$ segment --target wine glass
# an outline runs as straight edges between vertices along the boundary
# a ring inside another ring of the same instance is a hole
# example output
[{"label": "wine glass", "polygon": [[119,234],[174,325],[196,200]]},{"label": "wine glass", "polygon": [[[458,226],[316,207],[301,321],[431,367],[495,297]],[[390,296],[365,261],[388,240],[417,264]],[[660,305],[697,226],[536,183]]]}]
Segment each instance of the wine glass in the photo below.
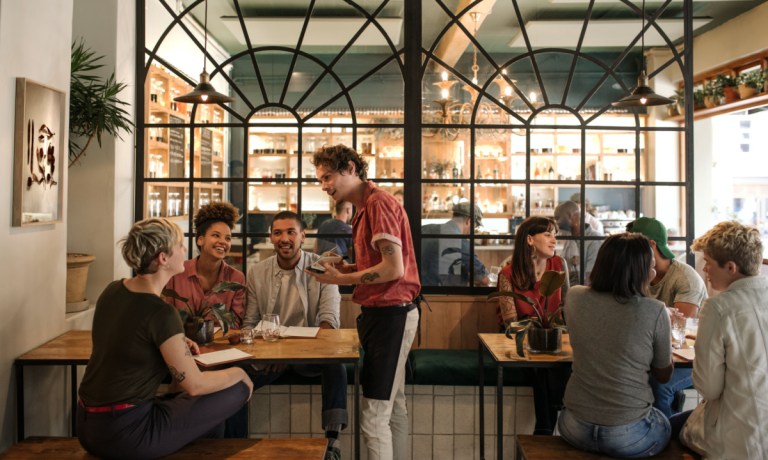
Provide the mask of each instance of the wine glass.
[{"label": "wine glass", "polygon": [[261,330],[263,338],[267,342],[274,342],[278,340],[280,333],[280,320],[279,315],[275,314],[266,314],[262,316],[261,326]]}]

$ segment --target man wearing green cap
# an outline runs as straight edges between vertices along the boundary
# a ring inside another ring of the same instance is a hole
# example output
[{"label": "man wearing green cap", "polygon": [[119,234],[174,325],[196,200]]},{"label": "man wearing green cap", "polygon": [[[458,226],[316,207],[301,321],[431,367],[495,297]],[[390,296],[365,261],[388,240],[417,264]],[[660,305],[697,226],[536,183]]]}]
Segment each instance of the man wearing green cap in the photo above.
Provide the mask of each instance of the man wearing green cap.
[{"label": "man wearing green cap", "polygon": [[[486,286],[489,282],[486,269],[484,265],[475,254],[470,254],[468,239],[426,238],[422,240],[422,262],[421,277],[422,285],[429,286],[468,286],[470,263],[470,256],[474,261],[474,272],[475,285]],[[442,224],[427,224],[422,227],[422,234],[447,235],[468,235],[472,227],[476,228],[481,226],[482,212],[476,204],[473,213],[469,202],[461,202],[454,206],[451,219]]]},{"label": "man wearing green cap", "polygon": [[[668,238],[666,226],[654,218],[641,217],[627,225],[627,231],[642,234],[648,238],[654,253],[656,276],[652,281],[649,289],[651,296],[663,302],[670,308],[676,308],[687,317],[696,317],[699,309],[707,297],[706,287],[703,280],[693,268],[688,265],[676,261],[675,256],[668,247]],[[652,378],[651,383],[654,393],[655,401],[654,405],[668,417],[682,410],[685,397],[682,391],[692,385],[691,369],[682,369],[676,368],[670,381],[665,384],[658,383]]]}]

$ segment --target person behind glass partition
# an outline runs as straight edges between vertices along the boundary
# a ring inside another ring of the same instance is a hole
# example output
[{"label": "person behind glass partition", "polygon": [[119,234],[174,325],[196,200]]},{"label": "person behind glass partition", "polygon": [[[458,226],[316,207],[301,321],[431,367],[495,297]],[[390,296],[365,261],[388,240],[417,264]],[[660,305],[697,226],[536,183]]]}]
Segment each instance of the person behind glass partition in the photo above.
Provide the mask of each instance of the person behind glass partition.
[{"label": "person behind glass partition", "polygon": [[608,237],[599,250],[591,276],[591,286],[573,286],[565,300],[566,316],[573,353],[572,373],[565,392],[564,405],[557,424],[560,435],[571,445],[586,451],[624,458],[651,457],[665,448],[670,438],[670,424],[666,416],[653,405],[654,399],[648,376],[663,382],[669,380],[673,370],[670,321],[665,305],[648,294],[649,281],[655,276],[653,254],[648,239],[640,234],[622,233]]},{"label": "person behind glass partition", "polygon": [[[470,256],[474,261],[474,280],[476,286],[487,286],[489,282],[488,273],[485,267],[476,254],[470,254],[469,239],[425,238],[422,241],[422,266],[421,275],[422,283],[427,286],[469,286]],[[483,213],[478,206],[474,206],[474,221],[470,214],[470,202],[461,202],[454,206],[451,219],[442,224],[429,224],[422,226],[422,234],[447,235],[468,235],[473,227],[477,229],[482,223]]]},{"label": "person behind glass partition", "polygon": [[768,334],[768,279],[760,275],[763,247],[759,230],[732,221],[719,223],[693,243],[692,250],[704,252],[704,270],[714,289],[721,292],[705,301],[700,313],[693,366],[693,383],[703,400],[692,412],[681,413],[671,418],[673,431],[683,426],[680,438],[684,444],[708,458],[768,459],[768,402],[765,397],[768,393]]},{"label": "person behind glass partition", "polygon": [[354,213],[352,203],[345,201],[337,201],[334,208],[334,217],[325,221],[319,226],[317,233],[316,248],[316,253],[320,254],[332,250],[342,257],[346,256],[350,262],[354,261],[353,253],[354,251],[351,236],[347,236],[321,237],[321,235],[343,234],[352,235],[352,227],[350,224]]},{"label": "person behind glass partition", "polygon": [[[123,258],[136,275],[132,278],[115,281],[108,285],[97,301],[92,330],[93,350],[79,389],[79,403],[77,409],[77,436],[82,446],[91,454],[107,458],[154,458],[169,455],[200,437],[222,437],[224,430],[224,421],[247,403],[252,392],[252,384],[245,371],[236,367],[215,371],[201,372],[193,358],[199,351],[198,345],[186,338],[180,316],[174,308],[162,300],[161,291],[172,276],[183,272],[186,255],[183,233],[176,224],[161,218],[151,218],[135,223],[121,245]],[[171,393],[157,397],[158,387],[169,373],[172,378]]]},{"label": "person behind glass partition", "polygon": [[[582,213],[578,204],[572,201],[565,201],[555,208],[554,215],[559,227],[559,235],[578,237],[582,234],[586,237],[598,237],[604,235],[585,222],[583,228],[580,221]],[[580,279],[581,261],[581,243],[576,240],[565,240],[561,255],[567,261],[571,285],[582,284]],[[584,283],[589,284],[590,274],[602,241],[598,240],[584,240]]]}]

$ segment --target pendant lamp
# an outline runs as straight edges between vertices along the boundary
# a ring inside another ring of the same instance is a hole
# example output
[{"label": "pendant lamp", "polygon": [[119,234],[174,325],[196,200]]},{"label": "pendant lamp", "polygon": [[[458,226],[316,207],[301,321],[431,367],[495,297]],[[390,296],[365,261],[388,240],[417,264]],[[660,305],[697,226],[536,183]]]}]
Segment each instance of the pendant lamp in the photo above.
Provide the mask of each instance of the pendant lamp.
[{"label": "pendant lamp", "polygon": [[208,34],[207,29],[208,5],[208,0],[205,0],[204,33],[204,64],[202,73],[200,75],[200,81],[191,92],[174,98],[175,102],[206,104],[215,104],[233,102],[233,98],[217,92],[210,82],[210,77],[206,70],[207,58],[207,48]]},{"label": "pendant lamp", "polygon": [[645,16],[645,0],[642,1],[641,19],[642,23],[641,32],[641,47],[642,69],[638,79],[637,85],[631,94],[611,104],[615,107],[637,107],[667,105],[675,102],[670,99],[656,94],[648,85],[648,79],[646,69],[646,64],[644,52]]}]

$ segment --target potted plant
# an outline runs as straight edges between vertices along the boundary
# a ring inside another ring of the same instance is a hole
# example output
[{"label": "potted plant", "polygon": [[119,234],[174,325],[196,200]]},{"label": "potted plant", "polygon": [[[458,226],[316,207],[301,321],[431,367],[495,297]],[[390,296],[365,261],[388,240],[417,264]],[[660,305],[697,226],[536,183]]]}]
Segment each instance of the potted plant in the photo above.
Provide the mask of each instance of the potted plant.
[{"label": "potted plant", "polygon": [[[205,301],[195,309],[191,306],[188,299],[178,294],[175,290],[166,288],[161,292],[164,296],[178,300],[184,303],[185,309],[178,310],[184,325],[185,336],[199,344],[210,343],[213,339],[214,318],[222,328],[223,334],[227,334],[230,327],[234,327],[234,314],[222,303],[217,303],[210,305]],[[222,281],[214,286],[211,290],[212,293],[218,293],[243,290],[245,286],[236,282]]]},{"label": "potted plant", "polygon": [[704,93],[703,89],[696,89],[693,94],[694,98],[694,109],[698,109],[705,108]]},{"label": "potted plant", "polygon": [[718,75],[715,80],[715,85],[721,89],[722,95],[725,99],[725,103],[730,103],[735,101],[739,99],[739,94],[737,89],[738,85],[738,82],[736,77],[729,75]]},{"label": "potted plant", "polygon": [[719,105],[720,97],[722,97],[722,88],[713,81],[709,81],[703,85],[704,104],[706,108],[712,108]]},{"label": "potted plant", "polygon": [[738,76],[738,91],[741,98],[745,99],[753,96],[762,89],[764,84],[762,71],[758,70],[746,72]]},{"label": "potted plant", "polygon": [[545,271],[540,281],[539,292],[545,299],[543,306],[536,300],[513,291],[500,291],[489,294],[488,299],[500,297],[511,297],[529,304],[534,309],[534,314],[527,318],[509,323],[506,328],[505,334],[510,339],[514,337],[518,355],[524,358],[524,340],[527,335],[529,351],[536,353],[556,353],[560,351],[562,330],[566,329],[562,315],[562,307],[547,315],[550,296],[563,286],[565,279],[565,272]]},{"label": "potted plant", "polygon": [[682,115],[684,112],[684,89],[676,90],[674,95],[670,96],[671,100],[675,101],[675,104],[671,104],[667,106],[668,113],[669,117],[674,116]]},{"label": "potted plant", "polygon": [[[122,107],[128,104],[117,97],[127,84],[116,82],[114,72],[106,79],[93,73],[105,66],[99,62],[104,58],[85,46],[84,41],[72,42],[71,51],[70,102],[69,115],[69,167],[80,161],[94,138],[100,146],[103,133],[119,137],[122,132],[131,133],[133,124],[127,111]],[[89,266],[95,259],[94,255],[75,253],[67,253],[67,313],[83,310],[87,308],[89,303],[85,296]]]}]

